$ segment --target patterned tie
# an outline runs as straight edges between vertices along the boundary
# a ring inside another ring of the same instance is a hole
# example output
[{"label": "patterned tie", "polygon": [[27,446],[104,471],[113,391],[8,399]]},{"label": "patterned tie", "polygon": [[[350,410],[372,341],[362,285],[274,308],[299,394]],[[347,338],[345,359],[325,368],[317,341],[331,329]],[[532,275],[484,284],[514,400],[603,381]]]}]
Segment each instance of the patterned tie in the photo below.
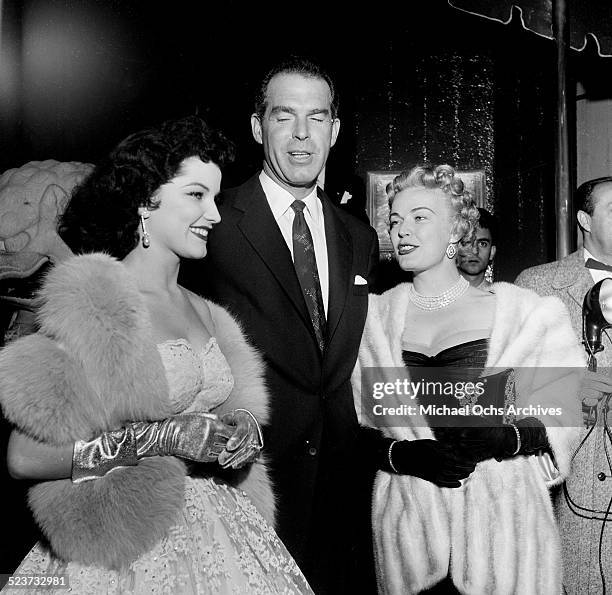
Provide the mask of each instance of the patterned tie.
[{"label": "patterned tie", "polygon": [[590,269],[607,271],[612,273],[612,266],[606,264],[591,258],[588,258],[585,264],[586,267]]},{"label": "patterned tie", "polygon": [[312,322],[317,340],[321,351],[324,349],[326,324],[322,295],[311,232],[305,220],[303,212],[305,205],[302,200],[296,200],[290,205],[295,213],[292,230],[294,265],[298,278]]}]

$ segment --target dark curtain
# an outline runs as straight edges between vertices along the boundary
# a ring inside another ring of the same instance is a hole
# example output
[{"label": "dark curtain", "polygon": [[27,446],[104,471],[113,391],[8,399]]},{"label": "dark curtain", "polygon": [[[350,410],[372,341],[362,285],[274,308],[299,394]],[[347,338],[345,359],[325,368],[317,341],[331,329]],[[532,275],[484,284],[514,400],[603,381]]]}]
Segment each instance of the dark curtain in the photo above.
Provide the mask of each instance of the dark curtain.
[{"label": "dark curtain", "polygon": [[436,17],[436,10],[423,8],[409,27],[400,23],[381,32],[359,55],[352,76],[363,84],[355,95],[352,127],[354,136],[353,168],[364,181],[368,170],[403,169],[422,163],[448,163],[459,169],[485,169],[487,183],[487,207],[501,220],[495,271],[496,280],[512,281],[523,268],[554,259],[554,49],[551,43],[514,26],[505,26],[459,13]]},{"label": "dark curtain", "polygon": [[335,7],[333,1],[321,15],[314,16],[274,1],[265,10],[233,1],[203,10],[199,3],[181,2],[171,12],[142,1],[130,2],[84,0],[75,13],[74,4],[61,0],[14,2],[6,2],[4,25],[20,55],[33,40],[62,41],[54,48],[60,62],[49,65],[57,71],[41,82],[29,61],[25,63],[10,118],[11,133],[0,140],[0,155],[4,168],[15,167],[31,159],[96,160],[123,136],[144,125],[197,111],[219,125],[238,143],[238,160],[225,176],[224,185],[240,183],[258,169],[262,153],[250,136],[251,97],[263,69],[286,53],[304,53],[320,60],[335,76],[341,96],[342,131],[328,163],[326,189],[338,202],[346,191],[353,197],[350,209],[364,217],[366,171],[377,169],[398,169],[420,163],[449,163],[460,169],[484,168],[487,179],[487,206],[499,216],[501,223],[495,278],[511,281],[523,267],[554,259],[554,83],[555,61],[553,43],[512,24],[507,26],[458,11],[442,0],[430,0],[397,12],[393,3],[382,3],[362,11]]}]

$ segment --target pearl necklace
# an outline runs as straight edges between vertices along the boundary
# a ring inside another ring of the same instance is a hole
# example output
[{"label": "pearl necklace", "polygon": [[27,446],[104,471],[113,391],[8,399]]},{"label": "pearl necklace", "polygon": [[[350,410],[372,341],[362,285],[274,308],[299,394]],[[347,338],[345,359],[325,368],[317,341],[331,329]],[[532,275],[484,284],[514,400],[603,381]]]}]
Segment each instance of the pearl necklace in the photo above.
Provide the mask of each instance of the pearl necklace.
[{"label": "pearl necklace", "polygon": [[408,288],[408,296],[411,302],[420,309],[430,311],[441,309],[446,307],[461,297],[467,290],[470,284],[464,277],[460,276],[456,283],[452,285],[449,289],[438,295],[432,296],[425,296],[417,293],[412,284]]}]

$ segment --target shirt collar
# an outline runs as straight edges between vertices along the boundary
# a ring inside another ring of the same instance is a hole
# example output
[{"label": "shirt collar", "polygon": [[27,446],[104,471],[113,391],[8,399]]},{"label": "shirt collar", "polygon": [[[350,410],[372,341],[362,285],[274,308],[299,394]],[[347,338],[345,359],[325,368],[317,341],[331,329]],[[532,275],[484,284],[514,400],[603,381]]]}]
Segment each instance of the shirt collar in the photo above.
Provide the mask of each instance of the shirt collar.
[{"label": "shirt collar", "polygon": [[[608,278],[612,278],[612,273],[606,270],[592,269],[587,269],[592,279],[596,283],[604,279]],[[592,254],[585,248],[583,248],[584,261],[586,262],[590,257],[597,261]]]},{"label": "shirt collar", "polygon": [[[292,194],[282,187],[267,174],[262,170],[259,176],[259,179],[273,214],[274,218],[278,221],[287,211],[291,206],[295,199]],[[319,207],[320,203],[317,196],[317,184],[312,190],[303,200],[310,215],[317,222],[321,211]]]},{"label": "shirt collar", "polygon": [[[590,253],[583,245],[583,256],[585,263],[590,258],[591,258],[602,263],[607,264],[603,259],[595,257],[592,253]],[[607,257],[606,260],[608,260]]]}]

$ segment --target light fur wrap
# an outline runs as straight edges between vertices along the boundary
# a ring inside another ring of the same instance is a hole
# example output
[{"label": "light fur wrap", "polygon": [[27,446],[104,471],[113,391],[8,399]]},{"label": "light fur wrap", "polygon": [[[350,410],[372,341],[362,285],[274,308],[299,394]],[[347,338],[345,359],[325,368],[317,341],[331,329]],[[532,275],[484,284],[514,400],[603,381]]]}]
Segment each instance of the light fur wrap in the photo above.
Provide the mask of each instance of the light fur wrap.
[{"label": "light fur wrap", "polygon": [[[373,522],[378,581],[380,593],[399,594],[417,593],[437,583],[449,575],[460,592],[468,594],[559,594],[561,589],[561,561],[559,535],[547,486],[562,482],[569,472],[571,457],[581,422],[580,402],[577,396],[585,359],[573,333],[566,309],[556,297],[541,298],[533,292],[505,283],[498,283],[493,286],[497,301],[486,366],[492,368],[516,367],[516,406],[563,407],[563,415],[542,417],[556,462],[556,479],[545,482],[540,456],[520,456],[500,462],[492,459],[480,463],[460,489],[442,488],[416,477],[378,472],[373,497]],[[356,368],[352,378],[356,408],[366,425],[377,425],[374,416],[365,416],[361,409],[361,378],[363,367],[403,368],[401,342],[408,302],[408,284],[402,284],[379,296],[371,296],[367,321]],[[384,428],[385,433],[397,439],[434,438],[424,419],[405,417],[404,427]],[[402,403],[401,397],[385,396],[385,405],[396,406]]]},{"label": "light fur wrap", "polygon": [[[55,445],[70,445],[77,439],[91,439],[106,430],[117,429],[127,422],[159,420],[172,415],[167,380],[158,350],[152,339],[150,322],[144,302],[125,266],[106,254],[93,254],[68,258],[50,272],[41,291],[40,332],[12,342],[0,352],[0,401],[5,417],[20,430],[38,440]],[[176,522],[184,505],[185,465],[175,457],[143,458],[136,466],[115,469],[102,478],[74,485],[69,479],[39,483],[29,491],[29,504],[36,520],[58,558],[117,570],[153,547]],[[262,424],[268,420],[268,397],[263,378],[263,361],[247,342],[236,322],[223,308],[208,302],[214,322],[216,339],[232,370],[235,385],[228,399],[212,411],[220,415],[239,407],[249,409]],[[266,519],[273,524],[274,499],[264,462],[259,463],[223,477],[245,491]]]}]

